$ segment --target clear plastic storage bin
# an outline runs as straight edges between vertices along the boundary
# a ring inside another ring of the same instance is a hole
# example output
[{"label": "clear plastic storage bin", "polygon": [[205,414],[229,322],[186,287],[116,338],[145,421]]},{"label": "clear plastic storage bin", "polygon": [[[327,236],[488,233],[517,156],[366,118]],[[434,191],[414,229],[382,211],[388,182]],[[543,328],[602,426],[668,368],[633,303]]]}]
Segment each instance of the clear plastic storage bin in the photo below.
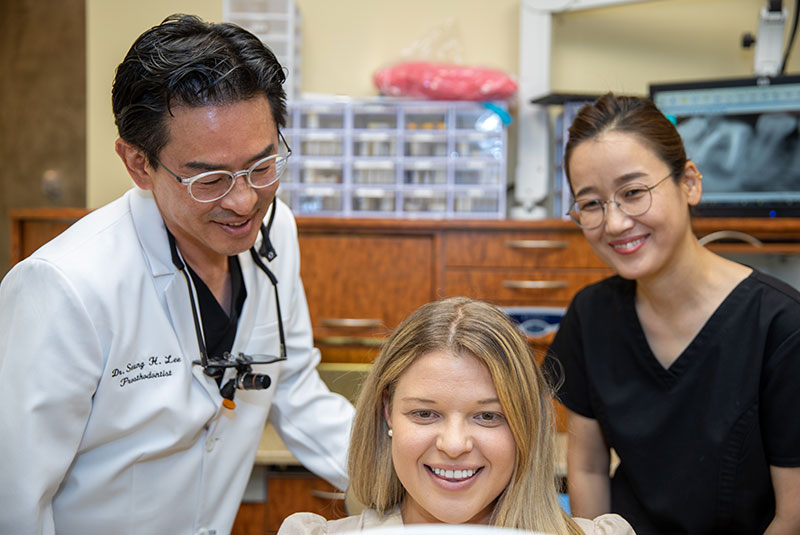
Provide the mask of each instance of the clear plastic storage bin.
[{"label": "clear plastic storage bin", "polygon": [[505,162],[506,132],[498,115],[478,102],[439,102],[378,99],[364,101],[333,99],[329,101],[289,101],[287,127],[283,133],[294,152],[278,192],[298,214],[354,217],[504,218],[506,195]]},{"label": "clear plastic storage bin", "polygon": [[478,132],[484,132],[497,134],[503,131],[503,126],[502,119],[494,112],[488,109],[481,107],[482,108],[461,109],[456,112],[455,117],[455,129]]},{"label": "clear plastic storage bin", "polygon": [[353,109],[353,129],[382,130],[393,130],[397,128],[397,107],[380,105],[365,105],[362,107]]},{"label": "clear plastic storage bin", "polygon": [[458,134],[455,140],[455,155],[462,158],[469,158],[473,157],[477,158],[486,157],[497,159],[501,159],[505,156],[505,152],[503,142],[497,136],[489,135],[484,133]]},{"label": "clear plastic storage bin", "polygon": [[447,129],[447,123],[448,111],[447,107],[414,104],[410,104],[405,108],[404,119],[403,123],[406,130],[438,130],[443,131]]},{"label": "clear plastic storage bin", "polygon": [[342,135],[338,134],[326,132],[310,132],[303,133],[296,137],[300,139],[299,149],[302,154],[309,156],[344,156]]},{"label": "clear plastic storage bin", "polygon": [[377,184],[388,185],[396,184],[396,165],[394,161],[354,161],[352,169],[352,180],[354,184],[369,184],[373,185]]},{"label": "clear plastic storage bin", "polygon": [[501,164],[498,162],[490,162],[478,161],[476,162],[458,162],[455,164],[454,183],[457,185],[474,185],[497,186],[501,184],[505,177],[501,175]]},{"label": "clear plastic storage bin", "polygon": [[300,94],[301,50],[301,26],[302,18],[294,0],[223,0],[222,5],[223,21],[232,22],[250,31],[271,49],[286,72],[287,79],[284,85],[288,98],[292,99]]},{"label": "clear plastic storage bin", "polygon": [[475,215],[496,213],[500,205],[499,192],[488,192],[482,189],[468,189],[454,192],[454,209],[456,213]]},{"label": "clear plastic storage bin", "polygon": [[447,162],[415,161],[408,161],[404,163],[404,183],[412,185],[424,185],[439,184],[443,185],[447,183]]},{"label": "clear plastic storage bin", "polygon": [[[233,14],[230,18],[230,22],[246,28],[251,32],[264,41],[268,39],[270,34],[287,35],[289,30],[288,21],[285,17],[270,17],[266,15]],[[273,44],[268,46],[277,54]]]},{"label": "clear plastic storage bin", "polygon": [[342,191],[338,189],[330,188],[313,187],[304,189],[297,192],[297,206],[299,213],[330,213],[337,214],[341,213],[343,208],[342,197]]},{"label": "clear plastic storage bin", "polygon": [[395,190],[368,188],[357,188],[353,190],[352,199],[352,210],[355,212],[373,212],[380,215],[389,214],[393,213],[396,209],[396,194]]},{"label": "clear plastic storage bin", "polygon": [[428,189],[412,189],[403,191],[403,211],[410,214],[412,213],[428,215],[433,215],[437,214],[444,215],[447,211],[447,197],[445,191]]},{"label": "clear plastic storage bin", "polygon": [[446,157],[448,153],[448,138],[446,133],[435,134],[431,133],[407,133],[405,136],[404,151],[404,155],[408,157]]},{"label": "clear plastic storage bin", "polygon": [[353,134],[353,156],[380,157],[396,156],[396,136],[389,133],[369,132],[358,132]]},{"label": "clear plastic storage bin", "polygon": [[331,160],[329,161],[304,161],[301,165],[300,182],[304,184],[339,184],[343,183],[343,166],[342,162]]},{"label": "clear plastic storage bin", "polygon": [[314,130],[321,129],[343,129],[345,126],[345,108],[342,106],[330,106],[323,105],[319,106],[312,106],[301,108],[300,113],[300,119],[299,123],[301,128]]}]

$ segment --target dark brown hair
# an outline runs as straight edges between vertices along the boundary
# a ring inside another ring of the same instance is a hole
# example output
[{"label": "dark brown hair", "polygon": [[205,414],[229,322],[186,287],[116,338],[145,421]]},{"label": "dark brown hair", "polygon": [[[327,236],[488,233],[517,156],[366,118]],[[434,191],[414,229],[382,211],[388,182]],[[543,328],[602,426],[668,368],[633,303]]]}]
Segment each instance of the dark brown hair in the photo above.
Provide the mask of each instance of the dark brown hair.
[{"label": "dark brown hair", "polygon": [[682,140],[676,128],[649,99],[630,96],[617,96],[612,93],[607,93],[591,104],[585,105],[576,116],[569,130],[569,135],[564,154],[564,168],[571,185],[569,165],[572,154],[577,146],[587,140],[594,139],[606,133],[614,131],[635,135],[648,146],[669,168],[675,181],[680,180],[687,162],[686,154]]}]

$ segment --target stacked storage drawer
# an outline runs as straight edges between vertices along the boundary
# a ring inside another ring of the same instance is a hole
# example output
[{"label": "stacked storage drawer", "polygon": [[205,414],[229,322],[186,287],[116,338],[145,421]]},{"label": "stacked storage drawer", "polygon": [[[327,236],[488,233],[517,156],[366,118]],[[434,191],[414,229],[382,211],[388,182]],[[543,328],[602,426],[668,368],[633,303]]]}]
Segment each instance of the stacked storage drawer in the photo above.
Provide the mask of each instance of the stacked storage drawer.
[{"label": "stacked storage drawer", "polygon": [[501,119],[495,112],[479,103],[466,102],[395,101],[389,100],[302,102],[290,103],[290,127],[283,133],[293,150],[290,166],[283,178],[279,194],[293,209],[296,214],[340,217],[504,218],[506,210],[506,134]]}]

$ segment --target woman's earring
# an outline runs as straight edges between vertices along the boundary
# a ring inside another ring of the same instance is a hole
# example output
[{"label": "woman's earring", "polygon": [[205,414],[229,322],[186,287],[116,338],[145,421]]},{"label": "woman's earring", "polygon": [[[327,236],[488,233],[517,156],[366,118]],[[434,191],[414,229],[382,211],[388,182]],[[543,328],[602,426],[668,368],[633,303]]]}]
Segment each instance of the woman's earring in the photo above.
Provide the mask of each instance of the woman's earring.
[{"label": "woman's earring", "polygon": [[387,434],[390,438],[394,435],[393,434],[392,429],[388,429]]}]

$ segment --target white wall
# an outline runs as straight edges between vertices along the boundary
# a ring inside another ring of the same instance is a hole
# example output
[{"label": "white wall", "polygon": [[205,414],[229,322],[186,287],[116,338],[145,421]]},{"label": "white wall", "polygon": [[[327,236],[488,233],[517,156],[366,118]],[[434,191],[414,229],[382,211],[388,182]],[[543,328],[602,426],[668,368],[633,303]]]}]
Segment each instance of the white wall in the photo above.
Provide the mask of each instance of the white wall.
[{"label": "white wall", "polygon": [[[753,76],[753,49],[745,50],[740,47],[741,35],[747,31],[757,34],[759,13],[766,0],[651,0],[647,2],[566,13],[553,17],[552,88],[564,91],[602,92],[609,91],[646,94],[649,82]],[[794,57],[789,67],[800,65],[800,58]],[[787,20],[786,36],[790,25]]]}]

